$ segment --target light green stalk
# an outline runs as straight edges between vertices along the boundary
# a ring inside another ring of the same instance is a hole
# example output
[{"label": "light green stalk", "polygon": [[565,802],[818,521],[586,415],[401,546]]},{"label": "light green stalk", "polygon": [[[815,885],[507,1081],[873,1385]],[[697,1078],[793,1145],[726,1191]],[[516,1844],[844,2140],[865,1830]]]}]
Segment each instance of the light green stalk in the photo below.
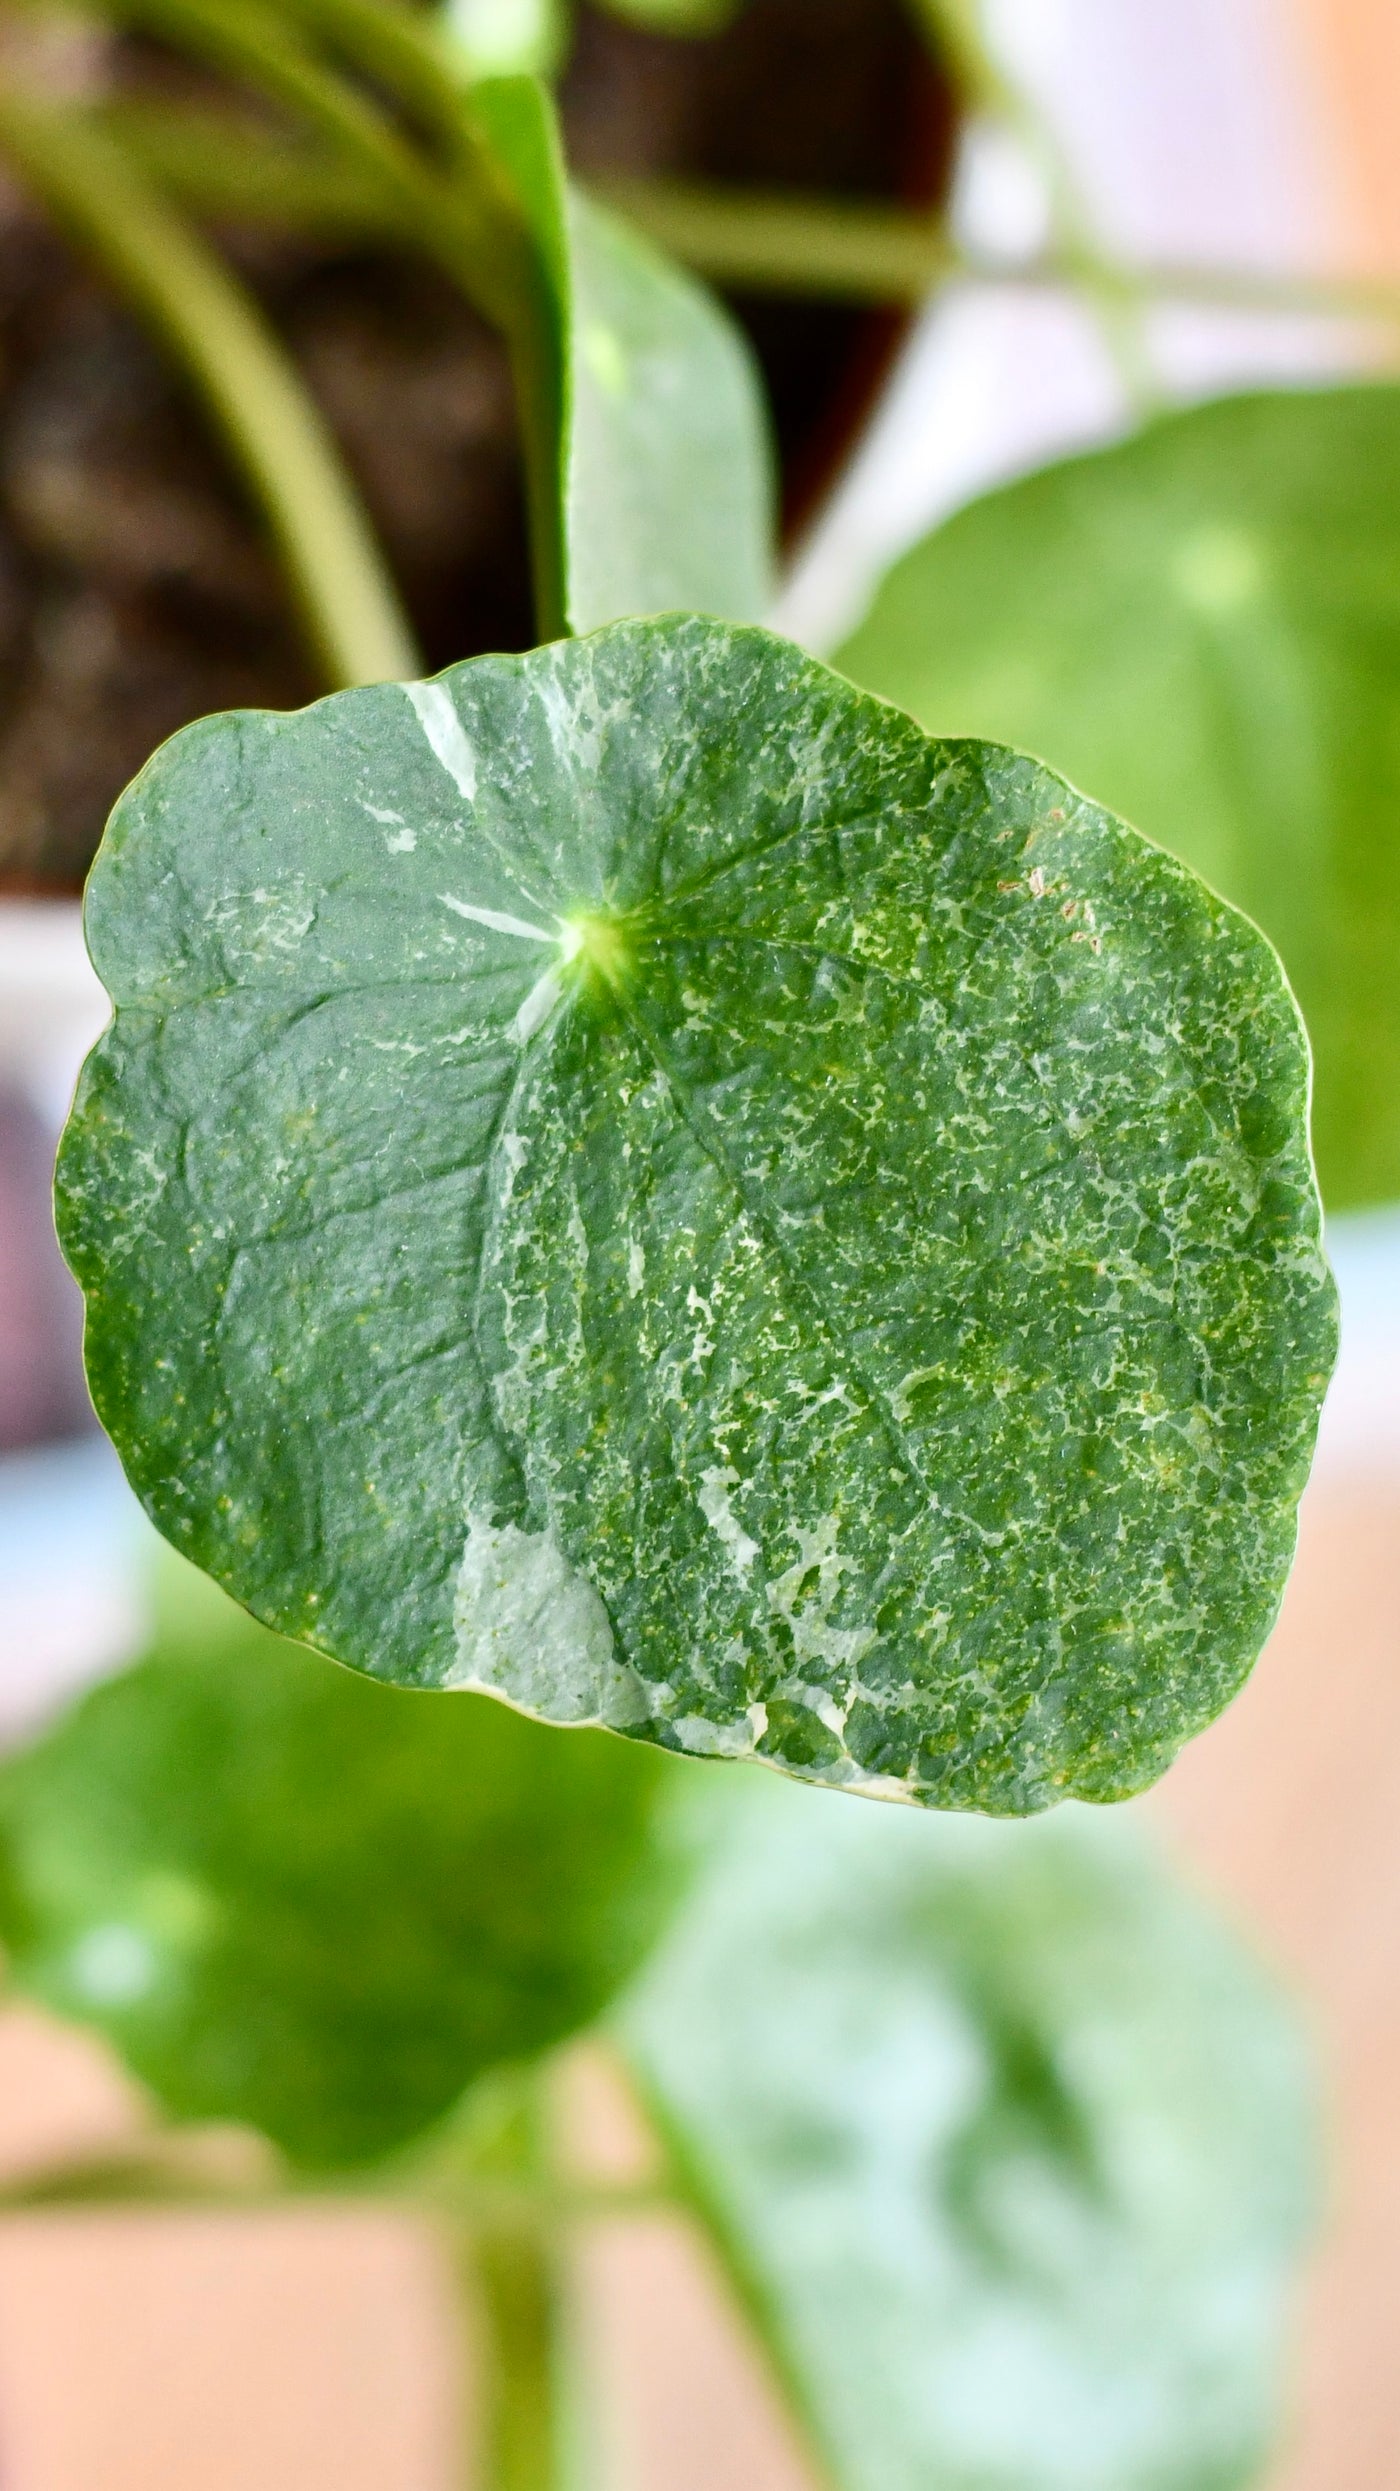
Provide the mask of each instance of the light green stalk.
[{"label": "light green stalk", "polygon": [[962,259],[941,221],[896,209],[803,195],[653,178],[630,178],[593,184],[594,190],[670,253],[716,282],[741,288],[876,303],[918,303],[940,282],[959,271]]},{"label": "light green stalk", "polygon": [[[327,66],[304,42],[298,19],[305,16],[314,26],[332,10],[293,5],[275,12],[257,0],[96,0],[106,18],[151,32],[259,92],[319,134],[337,159],[354,169],[402,231],[430,244],[433,233],[449,239],[459,280],[489,320],[506,327],[515,308],[509,210],[504,192],[490,200],[458,183],[449,190],[369,95]],[[359,13],[345,0],[338,11],[356,31]],[[374,72],[383,67],[377,47],[367,66]],[[421,104],[422,91],[416,79],[410,103]]]},{"label": "light green stalk", "polygon": [[1005,70],[983,35],[981,0],[909,0],[934,52],[946,63],[968,106],[1016,136],[1046,185],[1053,251],[1095,311],[1127,398],[1138,413],[1150,412],[1163,397],[1145,330],[1141,300],[1112,257],[1100,245],[1068,157],[1035,102]]},{"label": "light green stalk", "polygon": [[[792,193],[638,178],[593,185],[610,202],[676,257],[720,284],[877,304],[917,304],[938,284],[957,277],[985,285],[1062,290],[1082,283],[1082,259],[1051,250],[1029,259],[999,258],[967,250],[953,240],[941,220],[906,211]],[[1370,319],[1400,325],[1400,286],[1391,280],[1347,276],[1294,276],[1233,266],[1153,261],[1111,264],[1098,275],[1140,304],[1166,303],[1274,314]]]},{"label": "light green stalk", "polygon": [[[542,639],[562,631],[563,517],[558,488],[558,433],[562,404],[547,276],[514,196],[477,131],[458,59],[439,29],[389,0],[290,0],[277,15],[258,0],[93,0],[107,18],[154,32],[260,92],[318,133],[342,168],[357,175],[394,231],[439,265],[506,339],[513,369],[524,447],[537,622]],[[365,89],[337,73],[303,41],[303,32],[318,35],[414,114],[454,141],[451,163],[421,153]]]},{"label": "light green stalk", "polygon": [[[476,2321],[475,2430],[465,2481],[479,2491],[564,2491],[568,2473],[566,2301],[565,2250],[556,2229],[506,2212],[496,2219],[470,2218],[457,2231],[464,2289]],[[471,2152],[471,2177],[532,2189],[554,2178],[548,2066],[501,2073],[486,2095],[487,2117]]]},{"label": "light green stalk", "polygon": [[[503,332],[510,352],[524,452],[536,625],[543,640],[565,631],[563,520],[559,489],[563,389],[554,310],[548,278],[517,201],[474,114],[464,56],[440,22],[394,0],[286,0],[287,11],[432,125],[447,144],[451,161],[437,177],[430,168],[416,168],[413,186],[398,197],[420,245]],[[227,10],[230,0],[159,0],[166,7]]]},{"label": "light green stalk", "polygon": [[122,95],[91,110],[88,118],[150,182],[196,217],[362,243],[402,243],[406,237],[376,185],[366,181],[361,170],[323,147],[271,126],[266,117],[224,106],[180,106]]}]

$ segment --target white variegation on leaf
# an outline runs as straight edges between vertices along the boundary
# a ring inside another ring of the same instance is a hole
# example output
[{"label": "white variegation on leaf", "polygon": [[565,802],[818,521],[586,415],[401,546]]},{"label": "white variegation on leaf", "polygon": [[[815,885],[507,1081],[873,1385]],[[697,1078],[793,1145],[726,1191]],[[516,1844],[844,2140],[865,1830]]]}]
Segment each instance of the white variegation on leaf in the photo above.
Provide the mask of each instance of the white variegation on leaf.
[{"label": "white variegation on leaf", "polygon": [[349,692],[300,715],[206,720],[164,749],[117,810],[89,890],[88,933],[117,1018],[86,1071],[62,1158],[62,1234],[89,1299],[88,1363],[98,1407],[159,1526],[268,1622],[360,1668],[411,1684],[488,1686],[522,1708],[904,1800],[1014,1812],[1141,1787],[1239,1686],[1276,1613],[1336,1330],[1306,1137],[1307,1050],[1269,945],[1191,875],[1033,762],[990,745],[945,745],[767,633],[676,617],[455,669],[433,686]]}]

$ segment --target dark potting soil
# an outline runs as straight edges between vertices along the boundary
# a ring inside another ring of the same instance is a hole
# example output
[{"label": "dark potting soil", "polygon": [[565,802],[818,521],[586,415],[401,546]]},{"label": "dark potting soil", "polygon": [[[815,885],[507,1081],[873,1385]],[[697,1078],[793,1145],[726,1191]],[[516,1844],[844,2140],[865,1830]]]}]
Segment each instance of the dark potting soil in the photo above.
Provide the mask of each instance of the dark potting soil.
[{"label": "dark potting soil", "polygon": [[[0,202],[0,889],[59,892],[78,888],[113,799],[159,741],[196,715],[234,705],[295,706],[321,690],[302,651],[275,564],[200,410],[136,324],[13,193]],[[500,344],[454,292],[425,267],[398,257],[246,233],[220,237],[276,321],[335,430],[394,566],[430,669],[483,649],[528,646],[532,633],[511,386]],[[572,161],[582,173],[671,172],[876,198],[937,198],[945,175],[950,116],[897,0],[752,0],[724,37],[689,43],[647,36],[586,10],[562,97]],[[771,389],[790,527],[807,515],[871,402],[898,333],[885,317],[812,303],[736,298]],[[125,79],[161,77],[159,58],[126,50],[118,64]]]}]

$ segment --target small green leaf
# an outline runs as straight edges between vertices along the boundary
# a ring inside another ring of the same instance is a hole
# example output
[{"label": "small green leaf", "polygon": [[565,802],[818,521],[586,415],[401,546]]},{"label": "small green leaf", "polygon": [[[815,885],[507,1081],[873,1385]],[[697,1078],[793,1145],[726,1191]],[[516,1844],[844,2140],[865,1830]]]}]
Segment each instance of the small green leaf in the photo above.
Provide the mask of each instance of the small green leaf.
[{"label": "small green leaf", "polygon": [[89,1300],[88,1369],[98,1409],[158,1526],[272,1625],[391,1680],[491,1688],[528,1711],[944,1805],[1024,1812],[1073,1793],[1109,1799],[1148,1782],[1239,1686],[1277,1611],[1336,1328],[1305,1134],[1306,1048],[1273,952],[1190,874],[1033,763],[989,746],[946,747],[770,634],[675,617],[456,668],[433,684],[345,693],[302,713],[206,719],[163,748],[116,810],[88,889],[88,939],[118,1015],[85,1071],[61,1158],[61,1233]]},{"label": "small green leaf", "polygon": [[1400,389],[1369,385],[1231,399],[1160,420],[1125,445],[1060,465],[987,497],[956,516],[896,566],[838,663],[857,681],[898,701],[938,733],[991,735],[1038,753],[1176,853],[1257,921],[1279,946],[1308,1023],[1316,1058],[1315,1137],[1323,1191],[1332,1209],[1400,1198]]},{"label": "small green leaf", "polygon": [[640,1958],[673,1895],[674,1869],[659,1834],[660,1757],[597,1734],[548,1731],[478,1697],[416,1696],[374,1685],[271,1636],[175,1558],[164,1623],[149,1658],[88,1696],[31,1750],[0,1765],[0,1924],[16,1984],[63,2014],[101,2028],[174,2113],[252,2122],[303,2163],[345,2164],[394,2147],[442,2113],[484,2068],[546,2047],[593,2018]]},{"label": "small green leaf", "polygon": [[616,2017],[621,2041],[836,2485],[861,2491],[1227,2491],[1252,2480],[1273,2427],[1289,2287],[1310,2208],[1313,2132],[1302,2051],[1291,2020],[1239,1943],[1166,1876],[1124,1825],[1075,1812],[1022,1828],[839,1808],[771,1787],[745,1827],[730,1825],[718,1860]]},{"label": "small green leaf", "polygon": [[580,634],[620,617],[686,609],[743,621],[762,616],[771,586],[772,476],[762,392],[746,343],[713,295],[567,180],[553,107],[544,89],[531,79],[488,81],[474,90],[473,102],[512,178],[533,230],[553,295],[562,401],[558,421],[564,620]]}]

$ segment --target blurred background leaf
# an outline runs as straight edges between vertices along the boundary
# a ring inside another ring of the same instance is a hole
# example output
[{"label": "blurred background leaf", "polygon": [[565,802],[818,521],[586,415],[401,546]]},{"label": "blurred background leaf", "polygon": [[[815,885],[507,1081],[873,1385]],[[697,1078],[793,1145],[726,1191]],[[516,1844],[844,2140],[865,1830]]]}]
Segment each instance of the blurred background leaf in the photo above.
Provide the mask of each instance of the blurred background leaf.
[{"label": "blurred background leaf", "polygon": [[1306,1017],[1315,1052],[1314,1138],[1324,1195],[1333,1210],[1400,1198],[1400,483],[1400,389],[1380,384],[1232,398],[1166,417],[1122,445],[1053,466],[965,508],[896,565],[837,662],[855,681],[892,699],[936,733],[995,737],[1034,752],[1191,864],[1277,943]]},{"label": "blurred background leaf", "polygon": [[541,2051],[590,2021],[642,1958],[675,1893],[681,1854],[664,1821],[669,1785],[687,1769],[608,1734],[542,1728],[484,1697],[403,1693],[348,1673],[261,1628],[183,1561],[162,1552],[159,1631],[146,1658],[96,1689],[33,1746],[0,1766],[1,1925],[16,1985],[63,2015],[100,2028],[174,2115],[251,2122],[302,2164],[334,2167],[386,2152],[444,2112],[485,2068]]},{"label": "blurred background leaf", "polygon": [[1290,2279],[1308,2221],[1313,2120],[1301,2042],[1282,2003],[1242,1946],[1156,1862],[1134,1825],[1074,1807],[1025,1826],[844,1805],[789,1787],[762,1787],[617,2019],[623,2046],[703,2216],[719,2239],[817,2450],[849,2491],[1222,2491],[1251,2479],[1272,2429]]}]

